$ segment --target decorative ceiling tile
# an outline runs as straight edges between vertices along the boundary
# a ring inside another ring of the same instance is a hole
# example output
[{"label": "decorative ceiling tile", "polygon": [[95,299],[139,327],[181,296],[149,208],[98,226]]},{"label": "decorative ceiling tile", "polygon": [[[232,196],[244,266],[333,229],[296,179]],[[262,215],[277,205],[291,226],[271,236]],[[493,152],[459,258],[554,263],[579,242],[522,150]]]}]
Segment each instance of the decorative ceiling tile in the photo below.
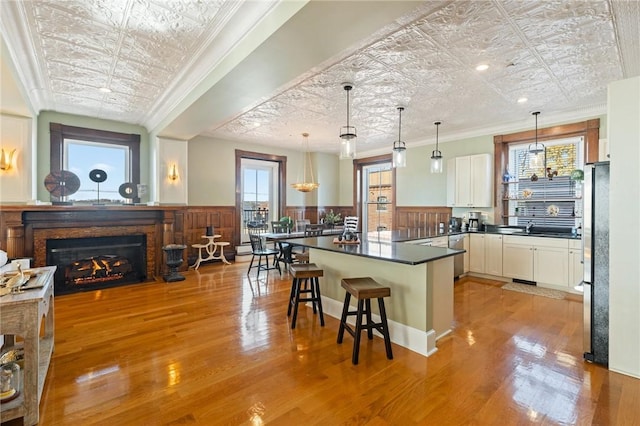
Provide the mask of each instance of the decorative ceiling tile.
[{"label": "decorative ceiling tile", "polygon": [[[543,110],[545,118],[559,113],[599,108],[606,103],[606,87],[609,82],[640,75],[640,51],[637,44],[640,37],[640,9],[638,2],[603,0],[444,0],[419,2],[410,13],[394,19],[390,25],[342,51],[337,58],[305,72],[261,100],[229,113],[227,120],[212,124],[206,135],[297,148],[302,130],[311,132],[310,143],[322,152],[338,152],[338,129],[346,124],[346,95],[342,84],[347,81],[355,84],[350,94],[351,124],[357,126],[359,143],[368,149],[387,148],[397,136],[398,104],[407,107],[403,116],[403,135],[407,143],[434,139],[434,120],[443,120],[442,132],[451,135],[502,123],[527,121],[531,108]],[[23,0],[1,4],[3,8],[27,20],[29,34],[15,34],[14,40],[24,39],[35,51],[13,55],[24,61],[19,68],[38,72],[26,91],[42,96],[45,104],[66,112],[137,123],[150,119],[160,104],[175,104],[187,94],[174,93],[199,81],[181,81],[208,49],[229,42],[220,38],[235,13],[252,3],[233,0]],[[489,63],[490,69],[479,74],[474,67],[481,62]],[[526,105],[515,104],[521,95],[530,98]],[[109,86],[113,93],[101,94],[96,88]]]}]

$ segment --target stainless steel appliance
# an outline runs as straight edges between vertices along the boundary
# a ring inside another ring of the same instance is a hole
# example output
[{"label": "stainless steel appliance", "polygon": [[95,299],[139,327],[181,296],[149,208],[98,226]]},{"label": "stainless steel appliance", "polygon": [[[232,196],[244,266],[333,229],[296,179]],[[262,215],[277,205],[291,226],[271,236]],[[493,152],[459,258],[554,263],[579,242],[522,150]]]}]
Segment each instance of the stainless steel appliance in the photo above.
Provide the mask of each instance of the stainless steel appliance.
[{"label": "stainless steel appliance", "polygon": [[449,221],[449,231],[452,232],[459,232],[461,229],[462,223],[462,219],[457,217],[451,217]]},{"label": "stainless steel appliance", "polygon": [[480,222],[482,212],[476,211],[472,211],[470,212],[469,213],[469,231],[473,232],[474,231],[478,231],[479,227],[479,220]]},{"label": "stainless steel appliance", "polygon": [[[456,278],[463,274],[464,270],[464,255],[462,253],[454,256],[454,277]],[[456,249],[464,250],[464,235],[450,235],[449,238],[449,248]]]},{"label": "stainless steel appliance", "polygon": [[583,287],[584,329],[584,357],[586,361],[607,365],[609,352],[609,167],[609,162],[600,162],[585,166],[584,175],[583,200],[583,253],[584,275]]}]

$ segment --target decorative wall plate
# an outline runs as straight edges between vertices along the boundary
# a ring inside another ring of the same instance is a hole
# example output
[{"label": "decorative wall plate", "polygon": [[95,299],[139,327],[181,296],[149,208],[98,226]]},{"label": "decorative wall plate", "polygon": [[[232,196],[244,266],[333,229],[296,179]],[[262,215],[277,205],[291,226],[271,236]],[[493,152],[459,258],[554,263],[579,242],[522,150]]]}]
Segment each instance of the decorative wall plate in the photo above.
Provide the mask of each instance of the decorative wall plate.
[{"label": "decorative wall plate", "polygon": [[105,171],[98,169],[94,169],[90,171],[89,176],[92,181],[98,183],[104,182],[107,178],[107,174]]},{"label": "decorative wall plate", "polygon": [[59,197],[65,197],[74,194],[80,188],[80,180],[77,175],[70,171],[66,170],[60,170],[56,171],[53,171],[45,177],[44,184],[45,188],[52,196]]},{"label": "decorative wall plate", "polygon": [[129,182],[124,182],[126,183],[121,184],[119,188],[119,193],[123,198],[127,199],[131,199],[136,197],[137,195],[137,185],[133,183]]}]

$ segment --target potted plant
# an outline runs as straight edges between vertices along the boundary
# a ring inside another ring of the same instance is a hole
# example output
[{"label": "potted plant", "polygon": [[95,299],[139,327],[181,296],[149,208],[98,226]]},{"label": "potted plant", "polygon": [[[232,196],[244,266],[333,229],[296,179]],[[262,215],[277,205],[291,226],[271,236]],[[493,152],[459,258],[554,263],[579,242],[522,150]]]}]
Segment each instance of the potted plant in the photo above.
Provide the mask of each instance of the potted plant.
[{"label": "potted plant", "polygon": [[288,216],[285,216],[280,219],[280,223],[282,223],[286,228],[288,233],[289,232],[290,233],[293,228],[293,220],[292,218]]},{"label": "potted plant", "polygon": [[342,220],[341,215],[340,213],[336,213],[331,209],[329,212],[325,213],[325,215],[323,219],[323,223],[328,227],[326,228],[332,228],[338,223]]}]

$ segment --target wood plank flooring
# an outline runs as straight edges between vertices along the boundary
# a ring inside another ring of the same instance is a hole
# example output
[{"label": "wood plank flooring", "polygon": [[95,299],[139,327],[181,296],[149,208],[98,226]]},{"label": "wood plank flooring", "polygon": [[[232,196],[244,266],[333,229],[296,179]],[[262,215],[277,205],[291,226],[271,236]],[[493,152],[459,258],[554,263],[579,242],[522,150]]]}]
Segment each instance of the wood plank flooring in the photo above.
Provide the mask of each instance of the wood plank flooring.
[{"label": "wood plank flooring", "polygon": [[501,283],[467,277],[455,284],[455,332],[438,342],[438,352],[427,358],[393,344],[394,360],[387,360],[382,339],[362,340],[359,366],[351,365],[352,337],[346,336],[343,345],[336,344],[338,320],[327,316],[324,328],[309,308],[301,307],[296,329],[291,331],[286,313],[291,277],[270,272],[268,280],[246,276],[247,263],[232,265],[202,265],[198,271],[187,271],[187,281],[146,283],[112,289],[59,296],[55,300],[56,345],[41,404],[40,425],[344,425],[560,425],[640,425],[640,381],[582,361],[582,306],[580,300],[557,300],[500,289]]}]

